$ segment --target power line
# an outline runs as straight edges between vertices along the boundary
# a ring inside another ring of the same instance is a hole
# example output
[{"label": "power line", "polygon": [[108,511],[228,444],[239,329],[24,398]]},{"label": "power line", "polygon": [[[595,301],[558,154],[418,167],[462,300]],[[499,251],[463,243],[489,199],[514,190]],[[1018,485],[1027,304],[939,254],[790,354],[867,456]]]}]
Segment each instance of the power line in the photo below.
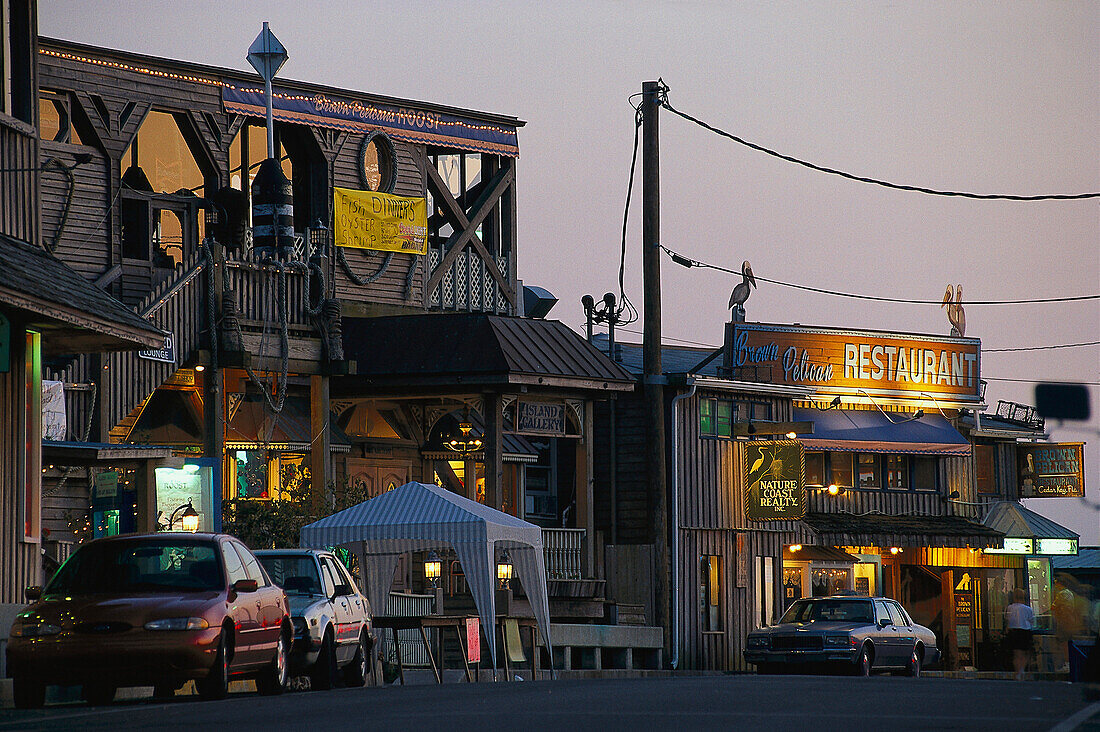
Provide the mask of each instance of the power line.
[{"label": "power line", "polygon": [[886,181],[857,175],[819,165],[790,156],[748,141],[740,137],[715,127],[673,107],[667,97],[668,88],[664,86],[662,103],[664,107],[674,114],[703,128],[750,148],[789,162],[817,171],[842,177],[851,180],[903,191],[917,192],[932,195],[987,200],[1034,201],[1053,200],[1074,200],[1100,198],[1100,193],[1026,195],[998,194],[984,194],[934,189],[917,186],[898,184]]},{"label": "power line", "polygon": [[[819,288],[762,277],[754,274],[754,278],[760,281],[810,292],[854,299],[907,304],[918,304],[943,305],[942,300],[927,300],[867,295]],[[1087,301],[1100,299],[1100,294],[1089,295],[1011,300],[967,300],[963,304],[967,306],[976,305],[1016,305]],[[673,261],[682,266],[706,268],[740,276],[741,271],[692,259],[670,249],[663,245],[659,245]]]},{"label": "power line", "polygon": [[1041,346],[991,349],[983,348],[983,353],[998,352],[1040,351],[1100,345],[1100,341],[1086,342]]}]

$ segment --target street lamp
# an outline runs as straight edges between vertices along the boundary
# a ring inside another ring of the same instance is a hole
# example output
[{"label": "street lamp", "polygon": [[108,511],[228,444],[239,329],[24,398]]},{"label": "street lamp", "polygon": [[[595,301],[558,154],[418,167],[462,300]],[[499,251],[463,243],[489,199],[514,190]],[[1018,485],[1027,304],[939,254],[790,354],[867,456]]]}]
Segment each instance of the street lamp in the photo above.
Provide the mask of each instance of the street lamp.
[{"label": "street lamp", "polygon": [[499,581],[501,589],[509,589],[509,584],[513,574],[513,566],[507,551],[503,551],[500,559],[497,564],[497,577]]},{"label": "street lamp", "polygon": [[199,519],[200,515],[193,507],[190,497],[188,503],[181,506],[174,510],[170,516],[169,523],[169,531],[173,528],[178,514],[182,513],[180,517],[182,531],[193,533],[197,532],[199,525]]}]

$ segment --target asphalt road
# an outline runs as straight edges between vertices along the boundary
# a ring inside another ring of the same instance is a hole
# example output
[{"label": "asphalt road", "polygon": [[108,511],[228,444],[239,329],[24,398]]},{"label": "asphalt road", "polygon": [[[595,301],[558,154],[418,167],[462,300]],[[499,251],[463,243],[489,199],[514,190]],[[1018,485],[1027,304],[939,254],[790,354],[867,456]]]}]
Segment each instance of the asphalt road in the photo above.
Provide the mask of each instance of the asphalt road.
[{"label": "asphalt road", "polygon": [[202,702],[182,696],[168,703],[145,700],[121,702],[99,709],[71,703],[32,711],[0,710],[0,730],[145,729],[306,729],[317,731],[358,729],[427,730],[575,730],[725,729],[798,730],[804,732],[831,730],[1040,730],[1097,729],[1100,707],[1084,701],[1080,687],[1063,683],[894,678],[710,676],[642,679],[392,686],[382,688],[338,689],[326,692],[290,692],[275,698],[240,693],[220,702]]}]

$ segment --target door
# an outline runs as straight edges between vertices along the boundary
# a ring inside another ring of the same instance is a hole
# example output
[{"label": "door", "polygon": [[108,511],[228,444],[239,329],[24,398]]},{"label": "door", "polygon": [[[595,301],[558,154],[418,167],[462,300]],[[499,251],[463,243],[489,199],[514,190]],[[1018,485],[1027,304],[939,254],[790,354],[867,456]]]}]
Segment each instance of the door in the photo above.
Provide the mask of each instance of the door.
[{"label": "door", "polygon": [[[356,613],[353,603],[356,596],[343,593],[335,596],[332,601],[333,612],[334,636],[337,646],[338,658],[342,661],[349,659],[354,653],[354,643],[358,640],[361,626],[359,619],[360,614]],[[342,585],[354,594],[354,585],[332,557],[322,556],[320,560],[322,565],[322,574],[330,578],[336,590]]]},{"label": "door", "polygon": [[886,604],[892,620],[894,624],[897,637],[898,663],[907,664],[916,641],[914,630],[908,616],[896,602],[888,601]]},{"label": "door", "polygon": [[268,581],[258,561],[248,548],[238,542],[230,542],[240,556],[248,577],[257,581],[257,590],[255,599],[258,604],[258,626],[255,639],[256,651],[266,658],[273,654],[281,630],[284,613],[284,593],[279,587]]},{"label": "door", "polygon": [[874,601],[877,630],[873,636],[876,652],[874,665],[879,667],[900,665],[898,632],[885,602],[880,600]]},{"label": "door", "polygon": [[236,581],[250,579],[239,554],[228,541],[223,541],[220,545],[226,572],[228,587],[229,612],[235,626],[236,635],[234,644],[233,663],[234,667],[251,665],[262,661],[261,651],[254,646],[260,641],[261,629],[260,617],[261,605],[258,592],[235,592],[232,588]]}]

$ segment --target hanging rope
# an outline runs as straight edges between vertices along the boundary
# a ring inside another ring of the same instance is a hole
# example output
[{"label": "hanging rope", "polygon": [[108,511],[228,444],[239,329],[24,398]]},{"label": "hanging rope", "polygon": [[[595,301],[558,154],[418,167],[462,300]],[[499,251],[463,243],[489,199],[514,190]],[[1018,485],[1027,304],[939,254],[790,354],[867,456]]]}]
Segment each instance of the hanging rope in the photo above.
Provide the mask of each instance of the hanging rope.
[{"label": "hanging rope", "polygon": [[357,275],[347,261],[342,247],[336,247],[338,260],[350,280],[357,285],[362,286],[373,283],[383,276],[391,262],[394,256],[394,252],[387,252],[383,261],[376,272],[364,278]]}]

